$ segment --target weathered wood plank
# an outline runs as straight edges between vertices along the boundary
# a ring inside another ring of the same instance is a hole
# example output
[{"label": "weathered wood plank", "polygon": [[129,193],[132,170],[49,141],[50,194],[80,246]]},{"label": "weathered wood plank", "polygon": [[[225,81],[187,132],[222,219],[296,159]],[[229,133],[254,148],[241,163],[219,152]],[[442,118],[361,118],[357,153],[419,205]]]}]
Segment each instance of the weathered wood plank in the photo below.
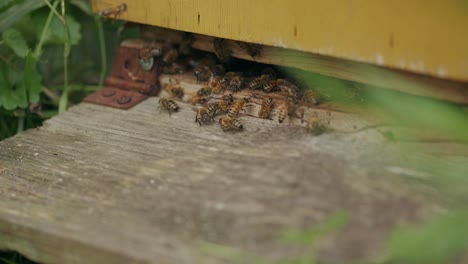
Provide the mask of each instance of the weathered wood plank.
[{"label": "weathered wood plank", "polygon": [[320,259],[332,261],[351,260],[373,257],[381,247],[388,231],[398,223],[418,220],[436,212],[440,204],[435,196],[430,197],[414,190],[394,168],[403,166],[389,156],[394,150],[391,144],[383,144],[381,135],[370,129],[347,134],[334,132],[314,137],[292,123],[280,124],[274,121],[242,116],[246,129],[241,133],[223,133],[217,125],[201,126],[194,122],[194,114],[189,105],[181,103],[181,112],[170,115],[156,110],[158,98],[151,98],[127,111],[86,104],[74,107],[64,114],[47,121],[42,128],[27,131],[0,143],[0,248],[16,249],[36,260],[51,263],[218,263],[217,257],[203,255],[199,244],[205,242],[217,243],[272,257],[288,255],[292,252],[275,238],[284,229],[314,226],[338,209],[349,210],[353,216],[351,224],[320,247]]}]

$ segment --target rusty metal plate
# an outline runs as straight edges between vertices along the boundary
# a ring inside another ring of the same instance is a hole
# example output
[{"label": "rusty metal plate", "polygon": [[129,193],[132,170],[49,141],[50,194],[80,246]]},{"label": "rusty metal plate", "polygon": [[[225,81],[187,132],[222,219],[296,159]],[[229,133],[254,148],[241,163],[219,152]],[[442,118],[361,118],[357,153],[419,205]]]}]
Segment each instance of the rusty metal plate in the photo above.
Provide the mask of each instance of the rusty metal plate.
[{"label": "rusty metal plate", "polygon": [[149,97],[156,95],[159,91],[158,75],[159,61],[155,60],[151,63],[151,67],[141,63],[140,53],[141,49],[137,48],[124,47],[120,46],[114,51],[114,60],[111,75],[106,78],[104,87],[85,98],[83,102],[87,102],[122,109],[128,109]]},{"label": "rusty metal plate", "polygon": [[135,105],[149,97],[136,91],[122,89],[108,86],[104,86],[103,88],[87,96],[84,100],[84,102],[92,103],[111,107],[125,110],[130,108]]}]

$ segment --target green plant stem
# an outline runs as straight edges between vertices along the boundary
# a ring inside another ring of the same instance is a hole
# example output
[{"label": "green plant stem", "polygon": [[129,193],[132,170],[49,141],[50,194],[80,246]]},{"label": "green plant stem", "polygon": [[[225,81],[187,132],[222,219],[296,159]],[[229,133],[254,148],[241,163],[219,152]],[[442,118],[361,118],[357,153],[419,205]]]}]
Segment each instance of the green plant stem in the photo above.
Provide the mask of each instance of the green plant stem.
[{"label": "green plant stem", "polygon": [[64,24],[66,23],[64,17],[60,15],[56,9],[56,7],[51,4],[48,0],[43,0],[49,7],[52,12],[59,18],[63,25]]},{"label": "green plant stem", "polygon": [[[43,28],[41,34],[39,41],[35,48],[33,56],[36,62],[38,61],[41,55],[42,51],[42,47],[44,43],[50,24],[53,17],[53,9],[51,9],[48,16]],[[53,5],[54,9],[55,9],[58,3],[58,1],[56,1]]]},{"label": "green plant stem", "polygon": [[[66,23],[64,25],[65,28],[64,33],[65,40],[64,45],[64,77],[64,89],[59,102],[59,114],[65,112],[67,108],[68,102],[68,95],[69,91],[68,80],[68,59],[70,46],[69,43],[69,36],[68,27]],[[61,2],[62,16],[65,17],[65,1],[61,0]]]},{"label": "green plant stem", "polygon": [[105,47],[105,42],[103,26],[102,20],[99,16],[95,16],[95,21],[97,26],[100,49],[101,59],[101,70],[100,74],[99,87],[102,87],[103,85],[106,72],[107,59]]},{"label": "green plant stem", "polygon": [[25,119],[24,115],[22,115],[18,117],[17,133],[19,133],[23,131],[24,129],[24,123]]}]

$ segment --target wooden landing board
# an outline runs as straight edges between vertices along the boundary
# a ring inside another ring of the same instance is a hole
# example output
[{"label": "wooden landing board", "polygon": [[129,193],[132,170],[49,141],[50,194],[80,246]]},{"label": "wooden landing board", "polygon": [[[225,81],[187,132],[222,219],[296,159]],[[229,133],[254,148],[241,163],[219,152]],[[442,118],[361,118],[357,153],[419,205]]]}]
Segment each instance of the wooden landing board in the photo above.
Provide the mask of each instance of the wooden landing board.
[{"label": "wooden landing board", "polygon": [[[276,258],[292,255],[294,251],[276,238],[282,230],[314,227],[336,211],[343,209],[353,214],[349,226],[319,244],[320,259],[333,262],[374,257],[379,252],[389,231],[397,224],[420,220],[438,211],[441,205],[436,194],[427,195],[424,186],[408,184],[406,172],[418,175],[419,168],[411,168],[408,161],[414,155],[402,156],[395,155],[397,148],[373,130],[365,130],[355,133],[332,132],[318,136],[311,136],[298,126],[244,116],[240,118],[247,128],[242,133],[224,133],[215,125],[201,127],[194,123],[194,113],[187,104],[181,104],[181,112],[170,115],[156,110],[158,98],[151,98],[127,111],[83,103],[48,121],[41,128],[29,130],[0,143],[0,248],[17,250],[35,260],[47,263],[220,263],[220,257],[204,251],[207,243],[223,245],[261,256]],[[331,121],[340,127],[340,123],[352,122],[338,118]],[[441,155],[434,155],[434,160],[442,159]]]}]

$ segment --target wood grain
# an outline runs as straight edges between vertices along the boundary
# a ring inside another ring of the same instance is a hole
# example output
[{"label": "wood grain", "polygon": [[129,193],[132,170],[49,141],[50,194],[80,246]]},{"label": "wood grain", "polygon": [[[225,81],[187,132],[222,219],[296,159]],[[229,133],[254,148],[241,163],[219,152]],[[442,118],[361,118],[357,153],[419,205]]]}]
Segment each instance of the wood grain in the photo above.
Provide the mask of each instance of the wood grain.
[{"label": "wood grain", "polygon": [[[434,193],[423,186],[408,184],[402,168],[416,172],[421,171],[409,162],[403,165],[394,145],[384,141],[380,133],[369,129],[354,133],[331,132],[314,137],[292,123],[279,124],[275,121],[243,116],[239,119],[245,123],[245,131],[238,133],[225,133],[216,125],[200,126],[194,122],[194,113],[189,105],[179,102],[182,111],[171,115],[156,110],[158,99],[153,97],[126,111],[84,103],[61,115],[48,120],[43,127],[27,131],[0,143],[0,247],[17,250],[35,260],[47,263],[222,263],[219,257],[204,252],[201,245],[212,243],[275,259],[298,253],[279,241],[276,236],[284,230],[313,227],[338,210],[343,209],[352,213],[352,220],[346,228],[332,236],[318,246],[320,259],[333,262],[372,258],[382,248],[387,232],[397,224],[421,220],[437,212],[442,204]],[[367,122],[343,113],[332,113],[332,122],[338,128],[361,126]]]}]

